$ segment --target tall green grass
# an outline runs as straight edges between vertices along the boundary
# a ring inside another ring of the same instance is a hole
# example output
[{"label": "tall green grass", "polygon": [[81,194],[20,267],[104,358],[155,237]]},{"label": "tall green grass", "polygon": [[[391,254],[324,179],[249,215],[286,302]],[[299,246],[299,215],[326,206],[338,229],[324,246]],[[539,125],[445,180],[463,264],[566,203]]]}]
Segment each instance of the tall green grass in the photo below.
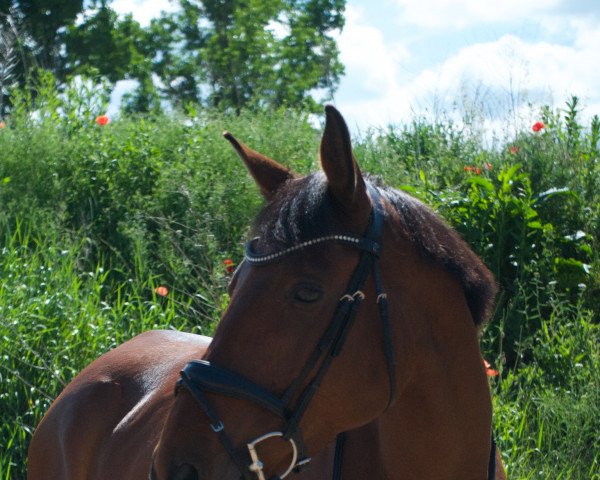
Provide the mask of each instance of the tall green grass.
[{"label": "tall green grass", "polygon": [[[0,131],[0,249],[0,445],[0,479],[24,478],[27,445],[32,432],[54,397],[85,365],[103,353],[144,330],[169,327],[209,335],[227,302],[225,259],[240,262],[246,229],[261,205],[256,188],[221,133],[226,128],[241,140],[303,173],[315,169],[319,135],[305,114],[287,110],[247,113],[232,117],[209,111],[189,111],[182,116],[115,119],[102,128],[93,121],[103,108],[103,90],[85,89],[59,96],[50,80],[42,78],[33,95],[16,94],[14,112]],[[502,373],[492,381],[497,439],[511,479],[597,479],[600,463],[600,335],[598,330],[600,297],[600,178],[598,163],[599,122],[596,116],[590,125],[579,125],[577,100],[571,99],[564,110],[539,112],[547,127],[541,132],[522,131],[511,142],[494,149],[484,148],[477,134],[448,122],[435,124],[424,120],[366,135],[355,146],[362,168],[423,199],[455,226],[493,270],[502,288],[497,310],[481,341],[484,354]],[[170,289],[166,298],[155,293],[158,285]]]},{"label": "tall green grass", "polygon": [[0,265],[0,379],[3,386],[0,396],[0,478],[23,478],[27,444],[32,432],[51,402],[65,385],[87,364],[98,356],[144,330],[156,328],[173,328],[199,331],[183,314],[191,302],[182,296],[159,297],[154,292],[156,279],[142,273],[120,284],[107,285],[108,272],[100,268],[82,269],[81,258],[85,241],[51,235],[41,236],[33,234],[18,225],[4,243]]}]

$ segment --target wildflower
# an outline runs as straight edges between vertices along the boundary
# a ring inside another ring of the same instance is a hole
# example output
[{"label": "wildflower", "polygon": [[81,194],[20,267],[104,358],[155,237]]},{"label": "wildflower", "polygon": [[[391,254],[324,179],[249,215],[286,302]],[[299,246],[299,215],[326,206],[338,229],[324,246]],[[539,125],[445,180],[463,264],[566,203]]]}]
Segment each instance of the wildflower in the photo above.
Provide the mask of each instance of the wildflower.
[{"label": "wildflower", "polygon": [[4,121],[0,121],[0,129],[4,129],[6,127],[6,123]]},{"label": "wildflower", "polygon": [[104,115],[101,115],[96,118],[96,123],[101,126],[103,126],[109,123],[110,120],[108,116]]},{"label": "wildflower", "polygon": [[486,375],[490,377],[494,377],[499,375],[499,374],[498,370],[492,369],[490,364],[484,358],[483,361],[486,371]]},{"label": "wildflower", "polygon": [[481,174],[481,170],[479,167],[473,166],[464,166],[463,169],[468,172],[472,172],[477,175]]},{"label": "wildflower", "polygon": [[491,171],[493,167],[491,163],[488,162],[483,165],[488,171]]},{"label": "wildflower", "polygon": [[225,267],[226,272],[230,274],[234,272],[235,268],[235,263],[230,259],[226,259],[223,263]]},{"label": "wildflower", "polygon": [[511,146],[509,149],[509,153],[514,155],[517,154],[520,150],[521,149],[517,146]]},{"label": "wildflower", "polygon": [[159,286],[154,289],[156,294],[162,297],[166,297],[168,295],[169,291],[167,287],[163,286]]},{"label": "wildflower", "polygon": [[534,123],[532,127],[532,129],[534,132],[538,132],[545,128],[545,124],[541,121],[537,121],[539,122]]}]

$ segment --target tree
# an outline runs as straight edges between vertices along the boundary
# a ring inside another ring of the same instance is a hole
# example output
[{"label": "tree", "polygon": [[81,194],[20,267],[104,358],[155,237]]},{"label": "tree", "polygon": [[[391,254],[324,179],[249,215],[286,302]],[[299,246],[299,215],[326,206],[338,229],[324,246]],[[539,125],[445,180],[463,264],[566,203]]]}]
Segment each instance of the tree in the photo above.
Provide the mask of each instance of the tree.
[{"label": "tree", "polygon": [[152,59],[155,55],[155,51],[152,47],[149,35],[131,15],[127,15],[122,18],[103,2],[97,9],[87,11],[79,24],[68,27],[65,37],[65,61],[61,78],[66,78],[71,75],[84,74],[100,75],[113,83],[125,79],[134,79],[138,81],[137,89],[125,97],[125,111],[129,113],[156,111],[160,110],[160,99],[153,82],[152,67]]},{"label": "tree", "polygon": [[18,70],[19,82],[23,82],[32,65],[53,71],[59,67],[62,54],[61,49],[66,26],[72,25],[83,8],[83,0],[0,0],[0,15],[5,26],[11,25],[9,29],[19,34],[15,39],[15,48],[19,50],[20,63]]},{"label": "tree", "polygon": [[32,71],[38,68],[43,68],[55,71],[61,63],[61,47],[66,25],[72,24],[83,8],[83,0],[0,0],[0,115],[4,115],[10,110],[9,99],[9,89],[15,86],[24,86],[27,82]]},{"label": "tree", "polygon": [[17,48],[17,40],[18,34],[11,17],[0,15],[0,122],[6,113],[8,106],[9,90],[17,81],[17,69],[19,62],[19,56]]},{"label": "tree", "polygon": [[148,57],[151,53],[146,47],[146,33],[130,14],[120,19],[115,11],[105,5],[95,10],[86,12],[82,21],[77,24],[68,27],[65,36],[65,60],[62,77],[75,74],[86,74],[90,68],[97,70],[101,75],[105,76],[113,83],[126,78],[136,77],[141,73],[148,73],[151,69],[151,63]]},{"label": "tree", "polygon": [[140,86],[139,91],[129,97],[129,107],[138,111],[156,110],[160,103],[152,81],[152,59],[154,52],[148,49],[148,33],[129,15],[121,18],[108,6],[109,0],[94,0],[85,2],[81,0],[32,0],[26,1],[0,0],[0,95],[0,115],[8,110],[8,89],[14,85],[24,86],[31,75],[39,68],[50,71],[62,86],[73,76],[80,75],[105,78],[113,83],[126,78],[138,79]]},{"label": "tree", "polygon": [[[144,30],[130,15],[121,18],[110,7],[111,0],[0,0],[0,33],[6,48],[0,48],[0,92],[5,95],[7,79],[16,79],[22,86],[32,66],[50,70],[60,83],[64,83],[73,75],[94,73],[115,82],[124,79],[139,80],[139,89],[127,98],[127,110],[148,111],[160,108],[157,85],[163,97],[176,106],[192,102],[237,112],[244,108],[278,107],[285,105],[317,110],[319,100],[333,94],[343,70],[333,33],[343,27],[345,0],[179,0],[180,11],[163,15]],[[10,62],[19,61],[17,70]]]},{"label": "tree", "polygon": [[180,0],[181,11],[153,20],[150,30],[153,46],[158,53],[153,69],[163,80],[165,93],[177,102],[198,101],[211,106],[238,111],[242,108],[289,105],[313,109],[319,104],[314,97],[331,95],[336,88],[343,70],[336,44],[331,34],[343,27],[344,0]]}]

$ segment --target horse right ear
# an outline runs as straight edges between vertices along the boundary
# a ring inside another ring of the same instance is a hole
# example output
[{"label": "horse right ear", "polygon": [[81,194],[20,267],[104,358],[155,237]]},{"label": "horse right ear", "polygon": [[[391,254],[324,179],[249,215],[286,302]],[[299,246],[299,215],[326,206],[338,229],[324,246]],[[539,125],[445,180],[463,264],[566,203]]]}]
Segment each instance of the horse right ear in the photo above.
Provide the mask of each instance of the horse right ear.
[{"label": "horse right ear", "polygon": [[277,189],[288,180],[297,177],[292,171],[275,161],[253,150],[239,141],[230,133],[226,131],[222,134],[232,145],[245,164],[260,190],[262,194],[267,200],[271,199]]}]

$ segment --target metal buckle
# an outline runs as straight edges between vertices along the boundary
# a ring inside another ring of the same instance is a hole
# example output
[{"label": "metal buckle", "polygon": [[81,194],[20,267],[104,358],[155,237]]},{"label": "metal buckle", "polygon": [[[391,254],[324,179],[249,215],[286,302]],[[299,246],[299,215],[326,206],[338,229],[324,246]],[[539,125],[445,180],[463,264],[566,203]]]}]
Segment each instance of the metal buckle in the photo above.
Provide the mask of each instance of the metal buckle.
[{"label": "metal buckle", "polygon": [[[259,458],[256,449],[256,445],[267,439],[274,437],[283,437],[284,436],[282,432],[272,432],[256,438],[253,442],[246,444],[253,463],[248,467],[250,471],[257,475],[258,480],[266,480],[263,470],[264,466],[263,462]],[[288,440],[292,447],[292,460],[290,465],[286,471],[278,477],[281,479],[287,477],[292,471],[296,465],[298,456],[298,452],[296,444],[293,439],[289,438]]]},{"label": "metal buckle", "polygon": [[219,421],[218,424],[210,424],[211,429],[216,433],[217,433],[221,432],[224,428],[224,425],[222,421]]}]

